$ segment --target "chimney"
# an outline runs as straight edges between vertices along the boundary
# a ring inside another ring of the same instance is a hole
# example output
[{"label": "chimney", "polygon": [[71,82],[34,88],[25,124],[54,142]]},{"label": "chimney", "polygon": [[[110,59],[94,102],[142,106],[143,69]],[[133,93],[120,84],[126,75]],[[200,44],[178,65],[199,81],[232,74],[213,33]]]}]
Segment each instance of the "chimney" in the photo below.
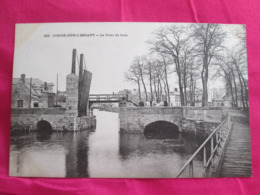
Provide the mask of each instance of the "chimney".
[{"label": "chimney", "polygon": [[21,77],[22,82],[25,83],[25,74],[22,74]]},{"label": "chimney", "polygon": [[81,105],[81,99],[83,87],[82,83],[83,85],[83,67],[84,55],[82,54],[80,54],[80,59],[79,74],[79,83],[78,87],[79,85],[78,90],[78,112],[80,117],[81,115],[80,111],[81,109],[80,110]]},{"label": "chimney", "polygon": [[83,67],[84,55],[82,54],[80,54],[80,64],[79,75],[80,81],[82,79],[83,75]]},{"label": "chimney", "polygon": [[71,72],[72,74],[76,74],[76,49],[73,49],[72,58],[72,68]]}]

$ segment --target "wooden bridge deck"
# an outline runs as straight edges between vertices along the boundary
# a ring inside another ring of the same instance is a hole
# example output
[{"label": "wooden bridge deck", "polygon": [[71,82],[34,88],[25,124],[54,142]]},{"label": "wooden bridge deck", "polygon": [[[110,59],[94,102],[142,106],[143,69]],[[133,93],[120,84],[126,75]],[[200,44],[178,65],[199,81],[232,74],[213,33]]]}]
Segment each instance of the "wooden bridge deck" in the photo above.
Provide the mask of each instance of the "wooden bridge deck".
[{"label": "wooden bridge deck", "polygon": [[225,152],[221,168],[219,173],[219,177],[248,177],[252,176],[251,159],[251,150],[250,135],[249,120],[245,113],[239,112],[233,112],[235,113],[230,113],[232,118],[231,119],[233,123],[233,128],[230,135],[229,141],[227,144],[226,152]]}]

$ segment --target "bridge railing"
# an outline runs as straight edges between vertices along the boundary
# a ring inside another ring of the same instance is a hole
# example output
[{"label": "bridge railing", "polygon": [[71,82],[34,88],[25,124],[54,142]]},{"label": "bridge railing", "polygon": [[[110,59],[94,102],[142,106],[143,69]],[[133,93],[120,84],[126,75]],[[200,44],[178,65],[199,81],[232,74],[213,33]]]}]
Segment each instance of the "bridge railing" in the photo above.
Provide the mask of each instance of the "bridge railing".
[{"label": "bridge railing", "polygon": [[[185,169],[189,167],[189,177],[193,178],[194,173],[194,169],[193,162],[195,158],[199,153],[203,151],[203,170],[202,174],[204,177],[206,173],[210,166],[214,166],[214,158],[217,153],[218,153],[218,149],[224,145],[225,145],[231,129],[231,125],[230,116],[228,113],[228,115],[221,123],[207,138],[201,145],[193,154],[189,159],[182,167],[178,173],[176,177],[177,178],[181,176],[184,173]],[[208,158],[207,157],[207,149],[206,145],[209,144],[210,142],[210,154]]]},{"label": "bridge railing", "polygon": [[126,98],[128,97],[124,94],[90,94],[89,97],[90,100],[100,101],[101,100],[121,100],[122,98]]}]

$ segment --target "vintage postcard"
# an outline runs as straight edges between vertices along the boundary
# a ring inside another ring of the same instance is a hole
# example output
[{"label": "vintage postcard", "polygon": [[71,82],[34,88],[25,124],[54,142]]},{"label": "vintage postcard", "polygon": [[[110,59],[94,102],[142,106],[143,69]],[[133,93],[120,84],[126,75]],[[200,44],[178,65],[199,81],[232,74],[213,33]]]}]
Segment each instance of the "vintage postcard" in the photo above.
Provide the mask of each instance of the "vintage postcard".
[{"label": "vintage postcard", "polygon": [[70,177],[111,178],[181,178],[204,177],[252,177],[250,138],[246,30],[245,25],[225,24],[155,23],[45,23],[43,24],[16,24],[15,48],[12,87],[10,145],[10,156],[9,175],[17,177]]}]

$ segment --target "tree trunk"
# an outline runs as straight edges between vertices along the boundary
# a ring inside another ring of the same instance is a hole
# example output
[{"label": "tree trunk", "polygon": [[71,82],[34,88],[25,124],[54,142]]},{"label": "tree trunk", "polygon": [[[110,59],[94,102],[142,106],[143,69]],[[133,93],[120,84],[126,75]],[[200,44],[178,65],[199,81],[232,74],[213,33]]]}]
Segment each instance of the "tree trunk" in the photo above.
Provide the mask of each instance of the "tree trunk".
[{"label": "tree trunk", "polygon": [[180,94],[181,106],[184,106],[184,97],[182,84],[180,75],[179,78],[179,88]]},{"label": "tree trunk", "polygon": [[166,69],[165,73],[166,85],[168,100],[167,99],[168,103],[169,105],[171,100],[170,99],[170,91],[169,87],[168,78],[167,74],[168,74]]},{"label": "tree trunk", "polygon": [[207,88],[208,80],[208,65],[206,61],[207,61],[207,56],[206,59],[204,61],[203,69],[201,73],[202,79],[203,94],[202,97],[202,107],[208,106],[208,86]]},{"label": "tree trunk", "polygon": [[161,80],[159,77],[159,74],[158,76],[158,84],[157,82],[158,88],[157,86],[158,90],[158,102],[161,102],[162,91]]},{"label": "tree trunk", "polygon": [[165,80],[167,92],[167,100],[169,106],[170,104],[170,92],[168,80],[167,63],[166,65],[165,59],[164,61],[164,68]]},{"label": "tree trunk", "polygon": [[232,107],[234,107],[234,98],[233,89],[231,77],[229,80],[230,90],[232,101]]},{"label": "tree trunk", "polygon": [[193,75],[191,71],[190,75],[190,79],[189,94],[189,104],[190,106],[194,106],[194,102],[195,98],[194,100],[195,94],[194,87],[195,85],[195,81],[193,81]]},{"label": "tree trunk", "polygon": [[241,70],[240,73],[242,79],[245,92],[244,96],[245,94],[245,100],[247,110],[249,108],[248,101],[248,90],[244,77],[242,75]]},{"label": "tree trunk", "polygon": [[229,86],[230,90],[230,94],[227,95],[231,95],[232,101],[231,99],[232,105],[233,108],[234,106],[234,96],[233,91],[232,80],[231,76],[229,76],[228,81]]},{"label": "tree trunk", "polygon": [[141,92],[140,85],[140,81],[139,78],[137,82],[138,84],[138,90],[139,100],[140,102],[142,98],[141,97]]},{"label": "tree trunk", "polygon": [[239,80],[241,89],[241,97],[243,108],[244,111],[246,107],[245,108],[244,95],[243,85],[240,75],[237,76],[239,76]]},{"label": "tree trunk", "polygon": [[243,110],[247,109],[246,108],[244,97],[244,87],[243,82],[241,76],[242,78],[242,75],[239,68],[238,63],[236,58],[234,61],[235,66],[238,76],[240,84],[241,94],[241,99],[243,107]]},{"label": "tree trunk", "polygon": [[154,79],[154,89],[156,97],[155,98],[156,103],[157,102],[158,96],[158,91],[156,87],[156,81]]},{"label": "tree trunk", "polygon": [[149,77],[150,91],[151,94],[150,101],[153,101],[153,96],[152,83],[152,72],[151,65],[149,65]]},{"label": "tree trunk", "polygon": [[177,58],[176,62],[175,60],[177,74],[178,78],[179,89],[180,93],[181,106],[184,106],[184,99],[183,95],[184,97],[183,91],[182,80],[181,76],[181,72],[180,68],[179,59]]},{"label": "tree trunk", "polygon": [[148,101],[148,97],[146,87],[144,82],[143,77],[141,77],[141,81],[143,85],[145,94],[146,102]]},{"label": "tree trunk", "polygon": [[166,101],[168,102],[168,94],[166,82],[167,81],[163,80],[164,88],[163,86],[166,98],[163,100]]},{"label": "tree trunk", "polygon": [[140,74],[142,85],[143,83],[143,86],[145,94],[146,102],[148,101],[147,92],[146,87],[144,81],[144,79],[143,70],[139,61],[138,62],[138,66]]},{"label": "tree trunk", "polygon": [[238,98],[237,91],[237,87],[234,74],[233,70],[231,71],[234,85],[235,93],[235,106],[237,109],[238,105]]},{"label": "tree trunk", "polygon": [[186,76],[184,76],[184,84],[183,82],[184,86],[184,105],[187,106],[187,89],[186,91],[187,85],[186,80]]}]

